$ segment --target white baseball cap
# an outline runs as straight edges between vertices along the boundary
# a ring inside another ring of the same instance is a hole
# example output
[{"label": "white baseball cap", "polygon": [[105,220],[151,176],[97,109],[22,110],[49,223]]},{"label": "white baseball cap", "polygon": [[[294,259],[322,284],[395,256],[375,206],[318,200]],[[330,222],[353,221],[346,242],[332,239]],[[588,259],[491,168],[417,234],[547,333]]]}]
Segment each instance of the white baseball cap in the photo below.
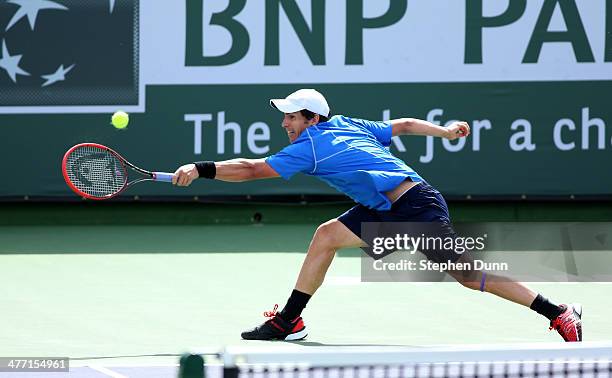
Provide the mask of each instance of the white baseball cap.
[{"label": "white baseball cap", "polygon": [[284,99],[271,99],[269,104],[273,107],[284,113],[291,113],[305,109],[317,114],[327,117],[329,116],[330,108],[324,96],[314,89],[301,89],[292,93]]}]

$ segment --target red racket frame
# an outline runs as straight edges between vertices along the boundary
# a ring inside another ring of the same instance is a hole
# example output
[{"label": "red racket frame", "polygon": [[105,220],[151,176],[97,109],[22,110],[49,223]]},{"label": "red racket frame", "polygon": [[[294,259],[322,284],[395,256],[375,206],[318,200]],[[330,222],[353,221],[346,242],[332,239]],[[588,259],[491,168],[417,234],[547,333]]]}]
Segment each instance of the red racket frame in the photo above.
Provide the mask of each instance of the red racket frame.
[{"label": "red racket frame", "polygon": [[[130,163],[118,153],[112,149],[103,145],[95,143],[80,143],[70,148],[64,155],[62,162],[62,171],[64,179],[67,184],[73,192],[82,197],[94,200],[105,200],[110,199],[120,194],[131,184],[127,182],[127,165],[139,172],[153,177],[152,173],[139,168]],[[82,147],[92,147],[101,149],[109,152],[119,159],[125,175],[126,180],[122,188],[110,196],[100,197],[93,196],[83,192],[76,187],[71,181],[68,176],[66,167],[68,156],[76,149]]]}]

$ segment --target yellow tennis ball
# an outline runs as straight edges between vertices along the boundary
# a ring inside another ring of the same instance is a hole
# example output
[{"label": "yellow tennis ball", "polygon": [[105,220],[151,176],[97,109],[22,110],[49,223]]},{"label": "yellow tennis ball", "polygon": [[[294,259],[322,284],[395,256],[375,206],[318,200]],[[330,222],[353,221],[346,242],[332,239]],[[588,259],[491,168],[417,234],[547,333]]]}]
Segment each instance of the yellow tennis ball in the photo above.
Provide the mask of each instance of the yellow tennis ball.
[{"label": "yellow tennis ball", "polygon": [[123,111],[118,111],[113,114],[111,119],[111,123],[114,127],[118,129],[122,129],[126,128],[129,122],[129,115]]}]

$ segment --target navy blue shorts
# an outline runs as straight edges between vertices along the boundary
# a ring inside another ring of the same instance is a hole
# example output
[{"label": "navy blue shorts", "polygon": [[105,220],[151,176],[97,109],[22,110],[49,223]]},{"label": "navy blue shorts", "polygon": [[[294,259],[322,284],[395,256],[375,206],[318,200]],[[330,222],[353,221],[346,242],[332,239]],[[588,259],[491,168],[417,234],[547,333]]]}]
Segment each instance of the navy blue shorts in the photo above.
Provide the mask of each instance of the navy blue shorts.
[{"label": "navy blue shorts", "polygon": [[[366,222],[386,224],[387,225],[399,222],[403,223],[398,227],[405,227],[409,223],[418,229],[405,230],[419,236],[424,231],[427,236],[452,237],[457,237],[452,227],[447,205],[441,193],[424,181],[409,190],[393,203],[390,210],[383,211],[371,209],[359,204],[350,209],[337,218],[357,236],[361,238],[366,244],[372,245],[370,240],[372,236],[362,237],[362,223]],[[437,262],[455,261],[462,255],[447,250],[433,248],[420,250],[428,259]],[[388,230],[376,236],[385,236],[390,234]],[[394,232],[398,231],[397,227],[389,228]]]}]

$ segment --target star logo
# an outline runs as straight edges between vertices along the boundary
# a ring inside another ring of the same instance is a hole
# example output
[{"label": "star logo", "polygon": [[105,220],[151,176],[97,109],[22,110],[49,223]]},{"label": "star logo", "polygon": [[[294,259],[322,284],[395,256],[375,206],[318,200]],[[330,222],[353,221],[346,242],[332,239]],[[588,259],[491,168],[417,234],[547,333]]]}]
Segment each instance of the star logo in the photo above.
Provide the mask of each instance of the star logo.
[{"label": "star logo", "polygon": [[6,41],[2,41],[2,57],[0,60],[0,68],[3,68],[7,73],[13,82],[16,83],[16,74],[30,76],[30,73],[26,72],[26,71],[19,67],[19,63],[23,55],[15,55],[11,56],[6,45]]},{"label": "star logo", "polygon": [[37,16],[39,11],[46,9],[51,9],[68,10],[68,8],[53,1],[45,0],[9,0],[6,2],[20,6],[19,8],[9,22],[5,30],[7,31],[21,19],[27,16],[31,29],[34,30]]},{"label": "star logo", "polygon": [[72,64],[72,65],[65,69],[63,65],[60,65],[60,66],[54,73],[46,75],[41,75],[42,78],[47,80],[42,84],[42,88],[60,81],[64,81],[65,80],[65,76],[75,65],[76,64]]},{"label": "star logo", "polygon": [[[69,9],[65,6],[49,0],[7,0],[7,3],[18,5],[19,7],[7,25],[4,31],[7,31],[16,24],[23,18],[27,18],[32,31],[35,30],[38,13],[42,10],[54,9],[67,11]],[[31,76],[31,74],[23,69],[19,65],[23,54],[17,55],[10,55],[4,39],[2,46],[2,59],[0,59],[0,68],[4,69],[14,83],[17,83],[17,75]],[[65,80],[65,76],[74,66],[74,64],[66,69],[61,64],[55,73],[47,75],[41,75],[40,78],[47,80],[40,86],[43,87]]]},{"label": "star logo", "polygon": [[140,105],[138,77],[138,18],[139,0],[0,0],[0,57],[0,114],[11,113],[21,109],[36,112],[44,111],[44,106],[54,106],[53,111],[65,107],[67,111],[95,106],[108,106],[116,104]]}]

